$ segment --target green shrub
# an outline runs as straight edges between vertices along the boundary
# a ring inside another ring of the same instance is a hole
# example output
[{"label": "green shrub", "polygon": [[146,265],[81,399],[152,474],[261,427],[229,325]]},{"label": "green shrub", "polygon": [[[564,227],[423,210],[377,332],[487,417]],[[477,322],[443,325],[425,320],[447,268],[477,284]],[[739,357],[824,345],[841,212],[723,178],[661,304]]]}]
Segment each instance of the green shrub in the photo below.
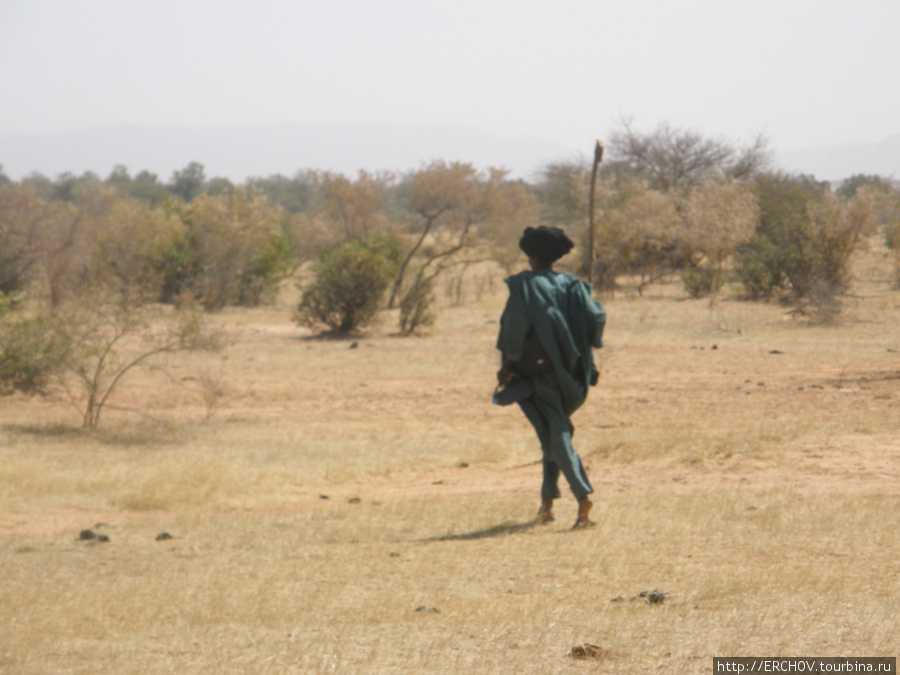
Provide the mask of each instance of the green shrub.
[{"label": "green shrub", "polygon": [[718,292],[722,284],[722,275],[721,271],[713,268],[705,267],[688,267],[683,270],[682,275],[683,284],[686,291],[694,298],[703,298]]},{"label": "green shrub", "polygon": [[44,315],[26,319],[14,319],[8,314],[0,326],[0,392],[9,393],[13,391],[19,391],[30,394],[43,392],[49,383],[50,379],[64,367],[68,345],[57,329],[55,320],[51,317]]},{"label": "green shrub", "polygon": [[787,281],[781,265],[783,255],[779,248],[764,235],[758,235],[747,245],[740,247],[737,260],[736,271],[738,278],[750,298],[756,300],[772,297],[787,287]]},{"label": "green shrub", "polygon": [[187,205],[180,202],[168,203],[167,208],[183,224],[183,234],[170,242],[170,246],[156,258],[158,271],[162,277],[162,298],[167,301],[190,295],[207,311],[217,311],[229,305],[255,306],[268,299],[293,267],[294,255],[286,232],[282,210],[270,206],[262,193],[237,187],[233,192],[216,196],[200,195]]},{"label": "green shrub", "polygon": [[268,241],[261,245],[254,257],[250,261],[248,267],[242,274],[238,300],[238,304],[244,306],[258,306],[274,295],[280,283],[289,273],[294,265],[294,255],[289,238],[280,232],[272,232],[269,237]]},{"label": "green shrub", "polygon": [[147,204],[138,200],[118,199],[96,224],[93,245],[92,272],[95,282],[107,285],[111,283],[122,291],[149,301],[172,301],[166,289],[178,269],[187,270],[189,266],[182,252],[186,248],[187,232],[183,224],[174,214],[161,209],[153,209]]},{"label": "green shrub", "polygon": [[381,236],[368,241],[348,240],[323,252],[315,270],[316,280],[303,290],[298,320],[301,324],[314,328],[323,325],[336,334],[352,333],[366,326],[374,317],[391,280],[396,273],[399,248]]},{"label": "green shrub", "polygon": [[870,228],[874,218],[871,201],[865,195],[848,200],[837,197],[806,177],[789,177],[775,175],[758,178],[757,188],[760,210],[760,221],[753,239],[739,251],[737,273],[750,297],[768,297],[783,293],[790,301],[799,303],[828,294],[837,295],[844,291],[849,281],[849,262],[860,236]]},{"label": "green shrub", "polygon": [[176,305],[184,292],[190,293],[190,287],[193,280],[197,275],[197,265],[195,264],[191,248],[190,236],[187,230],[183,230],[170,240],[169,246],[158,250],[154,258],[154,269],[160,279],[160,302]]}]

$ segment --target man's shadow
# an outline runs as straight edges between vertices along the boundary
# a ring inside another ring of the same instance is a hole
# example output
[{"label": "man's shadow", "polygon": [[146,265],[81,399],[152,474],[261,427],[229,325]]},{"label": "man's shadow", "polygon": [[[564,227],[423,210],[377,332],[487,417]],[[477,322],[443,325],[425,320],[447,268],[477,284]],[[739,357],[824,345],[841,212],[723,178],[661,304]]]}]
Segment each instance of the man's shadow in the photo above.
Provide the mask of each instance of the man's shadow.
[{"label": "man's shadow", "polygon": [[507,522],[488,528],[471,532],[459,534],[453,534],[430,538],[425,541],[445,541],[468,540],[476,540],[526,532],[533,529],[538,523],[536,519],[523,523]]}]

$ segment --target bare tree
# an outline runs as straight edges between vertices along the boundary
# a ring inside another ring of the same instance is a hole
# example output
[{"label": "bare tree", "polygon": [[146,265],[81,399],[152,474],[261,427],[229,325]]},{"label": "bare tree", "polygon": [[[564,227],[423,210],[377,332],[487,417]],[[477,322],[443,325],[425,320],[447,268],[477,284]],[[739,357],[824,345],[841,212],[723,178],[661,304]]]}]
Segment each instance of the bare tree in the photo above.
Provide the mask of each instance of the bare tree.
[{"label": "bare tree", "polygon": [[686,196],[680,200],[681,226],[677,236],[688,265],[685,271],[685,287],[695,297],[710,294],[713,298],[724,282],[727,262],[738,246],[750,240],[754,233],[759,214],[758,204],[750,186],[730,179],[718,181],[706,181],[692,188]]},{"label": "bare tree", "polygon": [[546,224],[566,228],[581,226],[587,217],[591,175],[591,171],[584,162],[564,162],[547,163],[540,171],[539,179],[534,188],[535,193],[540,201],[540,218]]},{"label": "bare tree", "polygon": [[423,284],[431,281],[449,266],[464,264],[461,254],[473,250],[477,241],[489,244],[508,239],[512,227],[519,228],[533,223],[536,218],[536,202],[521,185],[508,183],[505,171],[492,169],[486,175],[478,172],[469,164],[436,161],[412,175],[407,186],[408,209],[412,216],[410,228],[414,240],[399,269],[388,305],[392,308],[398,298],[411,265],[415,267],[416,288],[421,289]]},{"label": "bare tree", "polygon": [[319,177],[319,193],[323,215],[340,228],[345,238],[365,239],[383,229],[387,221],[384,211],[385,195],[394,179],[393,174],[386,172],[373,174],[360,170],[356,182],[351,181],[343,175],[329,172],[322,173]]},{"label": "bare tree", "polygon": [[150,310],[125,294],[117,292],[107,293],[100,289],[89,302],[81,302],[56,312],[55,330],[60,333],[62,341],[69,346],[60,364],[59,381],[73,405],[82,414],[83,428],[94,428],[99,424],[103,410],[109,406],[110,399],[126,375],[136,368],[147,365],[160,355],[189,350],[218,350],[221,346],[220,336],[204,327],[198,314],[187,311],[161,317],[162,329],[150,321]]},{"label": "bare tree", "polygon": [[621,129],[612,133],[608,145],[614,160],[620,162],[637,175],[649,179],[651,188],[663,190],[684,190],[706,179],[717,176],[725,176],[741,179],[748,178],[768,167],[771,155],[766,137],[759,135],[749,145],[739,148],[724,140],[708,138],[693,130],[674,127],[668,123],[662,123],[653,132],[641,133],[634,129],[630,120],[626,119],[621,122]]},{"label": "bare tree", "polygon": [[612,189],[612,184],[606,181],[601,187],[601,210],[595,263],[599,287],[609,290],[614,288],[617,275],[630,271],[637,276],[636,288],[639,294],[649,285],[672,273],[678,258],[677,241],[678,217],[675,200],[671,194],[650,189],[644,180],[624,180]]}]

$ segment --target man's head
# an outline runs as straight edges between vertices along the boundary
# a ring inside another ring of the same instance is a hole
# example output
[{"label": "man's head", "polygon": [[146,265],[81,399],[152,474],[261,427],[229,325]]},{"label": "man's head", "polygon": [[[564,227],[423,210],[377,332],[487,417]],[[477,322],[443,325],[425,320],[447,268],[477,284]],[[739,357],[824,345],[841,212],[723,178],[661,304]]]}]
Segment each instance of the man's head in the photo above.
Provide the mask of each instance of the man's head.
[{"label": "man's head", "polygon": [[565,255],[573,248],[574,244],[566,235],[562,229],[554,227],[539,226],[538,228],[529,227],[525,229],[519,243],[519,247],[529,258],[533,267],[548,267]]}]

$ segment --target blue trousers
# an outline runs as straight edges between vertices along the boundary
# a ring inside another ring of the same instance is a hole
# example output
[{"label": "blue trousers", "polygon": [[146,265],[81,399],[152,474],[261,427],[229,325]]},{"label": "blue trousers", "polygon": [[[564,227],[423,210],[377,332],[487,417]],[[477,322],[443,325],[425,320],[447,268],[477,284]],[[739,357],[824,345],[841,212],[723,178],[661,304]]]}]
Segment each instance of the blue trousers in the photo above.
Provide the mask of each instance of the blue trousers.
[{"label": "blue trousers", "polygon": [[572,444],[573,425],[562,404],[562,400],[553,373],[535,376],[532,380],[536,390],[531,397],[519,403],[520,407],[534,428],[540,441],[543,455],[543,482],[541,490],[541,499],[555,499],[560,497],[558,484],[560,472],[564,475],[576,499],[580,500],[593,491],[579,456]]}]

